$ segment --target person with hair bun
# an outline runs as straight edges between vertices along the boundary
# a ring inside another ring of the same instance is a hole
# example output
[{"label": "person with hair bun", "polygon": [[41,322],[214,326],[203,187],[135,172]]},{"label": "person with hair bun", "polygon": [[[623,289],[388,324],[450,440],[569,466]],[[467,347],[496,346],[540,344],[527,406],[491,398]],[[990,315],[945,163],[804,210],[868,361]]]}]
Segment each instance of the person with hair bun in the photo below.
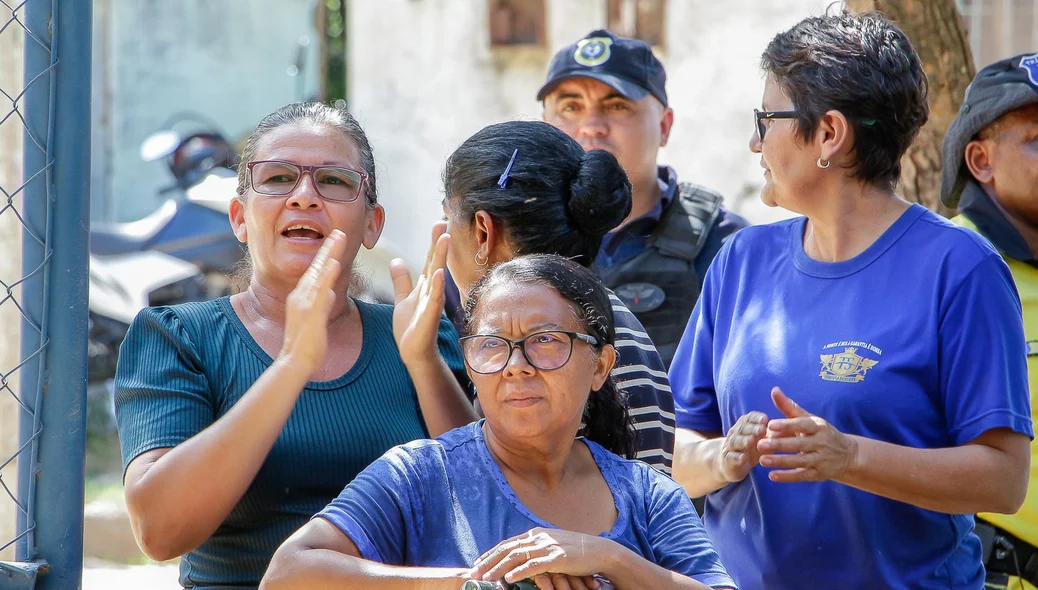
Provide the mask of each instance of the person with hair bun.
[{"label": "person with hair bun", "polygon": [[558,255],[529,255],[498,264],[481,276],[468,298],[466,335],[462,340],[463,357],[487,418],[450,431],[435,440],[414,442],[395,447],[366,469],[332,503],[278,549],[260,587],[266,590],[357,588],[411,588],[457,590],[465,580],[506,581],[532,580],[540,590],[635,589],[697,589],[734,587],[711,545],[689,498],[678,484],[642,462],[633,460],[634,435],[622,395],[610,375],[615,359],[616,330],[609,293],[592,271]]},{"label": "person with hair bun", "polygon": [[[604,236],[628,216],[632,207],[632,186],[614,155],[602,150],[587,151],[560,130],[544,122],[514,121],[487,126],[465,141],[449,156],[443,175],[445,220],[434,227],[434,244],[441,240],[451,278],[457,283],[461,298],[446,305],[459,332],[464,328],[462,314],[454,312],[463,308],[465,294],[491,267],[520,255],[539,253],[563,255],[588,268],[593,264]],[[644,327],[622,301],[609,292],[618,332],[615,378],[627,395],[627,402],[637,430],[636,456],[669,475],[673,448],[673,402],[664,365]],[[398,293],[412,293],[404,271],[397,267]],[[425,338],[429,343],[434,334],[429,330]]]}]

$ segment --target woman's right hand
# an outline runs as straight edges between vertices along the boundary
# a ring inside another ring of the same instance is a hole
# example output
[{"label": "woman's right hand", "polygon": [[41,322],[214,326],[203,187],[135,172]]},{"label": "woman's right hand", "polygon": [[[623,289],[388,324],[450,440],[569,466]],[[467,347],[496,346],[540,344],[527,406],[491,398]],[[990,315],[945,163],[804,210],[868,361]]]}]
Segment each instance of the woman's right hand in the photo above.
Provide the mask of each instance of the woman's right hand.
[{"label": "woman's right hand", "polygon": [[716,467],[722,478],[728,483],[733,483],[741,481],[747,477],[752,468],[759,464],[761,454],[757,447],[757,443],[765,438],[767,434],[768,417],[764,412],[754,411],[741,416],[728,432],[716,458]]},{"label": "woman's right hand", "polygon": [[292,364],[308,368],[312,374],[324,363],[327,354],[329,317],[336,300],[334,286],[341,273],[340,259],[345,251],[347,241],[344,233],[334,229],[324,242],[308,268],[286,300],[285,325],[282,347],[278,359]]},{"label": "woman's right hand", "polygon": [[433,225],[431,242],[422,272],[416,285],[412,284],[410,274],[403,260],[393,259],[390,269],[395,291],[395,305],[393,313],[393,331],[402,360],[412,370],[423,363],[437,363],[440,359],[437,343],[440,323],[444,311],[446,259],[449,246],[450,235],[446,233],[447,226],[446,222],[438,222]]}]

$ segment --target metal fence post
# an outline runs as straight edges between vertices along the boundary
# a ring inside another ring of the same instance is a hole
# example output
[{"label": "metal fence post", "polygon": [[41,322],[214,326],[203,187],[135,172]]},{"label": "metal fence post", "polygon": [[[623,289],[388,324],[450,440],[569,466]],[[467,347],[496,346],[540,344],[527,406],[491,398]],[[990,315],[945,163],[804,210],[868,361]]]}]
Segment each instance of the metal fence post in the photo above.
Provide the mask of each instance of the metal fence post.
[{"label": "metal fence post", "polygon": [[21,368],[21,390],[32,412],[23,414],[20,440],[31,443],[30,452],[19,460],[19,497],[27,508],[24,522],[19,523],[19,533],[29,531],[17,544],[18,561],[44,560],[49,564],[35,587],[43,590],[80,588],[82,575],[86,389],[86,357],[88,258],[91,34],[91,2],[87,0],[36,1],[26,3],[25,82],[25,118],[26,124],[24,168],[27,177],[35,171],[43,171],[24,186],[23,272],[30,276],[22,285],[25,316],[22,333],[22,358],[32,355]]}]

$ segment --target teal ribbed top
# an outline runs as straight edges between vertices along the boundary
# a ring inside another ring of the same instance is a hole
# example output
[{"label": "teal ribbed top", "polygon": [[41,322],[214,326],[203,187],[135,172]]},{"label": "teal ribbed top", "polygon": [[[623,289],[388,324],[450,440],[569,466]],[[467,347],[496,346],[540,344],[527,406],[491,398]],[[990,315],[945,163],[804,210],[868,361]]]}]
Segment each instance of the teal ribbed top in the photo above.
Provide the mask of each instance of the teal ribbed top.
[{"label": "teal ribbed top", "polygon": [[[346,374],[332,381],[308,383],[273,448],[250,487],[212,538],[182,558],[180,583],[186,587],[216,585],[256,587],[278,545],[336,497],[359,472],[393,446],[428,436],[420,412],[414,387],[401,359],[392,334],[392,306],[356,302],[363,324],[363,344],[358,360]],[[228,297],[211,301],[145,309],[134,320],[121,347],[116,379],[115,406],[124,467],[140,454],[153,449],[174,446],[197,434],[229,411],[273,361],[253,339],[232,308]],[[461,382],[467,382],[456,332],[445,318],[440,325],[439,348]]]}]

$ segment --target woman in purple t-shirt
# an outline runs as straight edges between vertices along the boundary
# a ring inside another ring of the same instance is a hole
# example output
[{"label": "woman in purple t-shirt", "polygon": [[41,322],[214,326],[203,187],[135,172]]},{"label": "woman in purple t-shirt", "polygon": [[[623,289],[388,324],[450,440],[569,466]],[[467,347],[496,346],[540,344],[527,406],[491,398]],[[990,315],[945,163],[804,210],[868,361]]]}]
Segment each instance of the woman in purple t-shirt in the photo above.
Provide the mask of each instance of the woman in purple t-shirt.
[{"label": "woman in purple t-shirt", "polygon": [[615,330],[608,292],[588,269],[556,255],[531,255],[498,265],[479,282],[469,298],[467,334],[461,347],[487,419],[451,431],[435,440],[410,443],[391,450],[358,476],[336,500],[292,537],[277,551],[261,587],[266,589],[389,588],[457,589],[467,579],[508,580],[532,579],[540,589],[581,590],[601,588],[605,577],[617,588],[695,589],[735,587],[711,546],[688,497],[676,483],[645,464],[618,456],[633,457],[635,439],[628,413],[609,373],[615,361]]}]

